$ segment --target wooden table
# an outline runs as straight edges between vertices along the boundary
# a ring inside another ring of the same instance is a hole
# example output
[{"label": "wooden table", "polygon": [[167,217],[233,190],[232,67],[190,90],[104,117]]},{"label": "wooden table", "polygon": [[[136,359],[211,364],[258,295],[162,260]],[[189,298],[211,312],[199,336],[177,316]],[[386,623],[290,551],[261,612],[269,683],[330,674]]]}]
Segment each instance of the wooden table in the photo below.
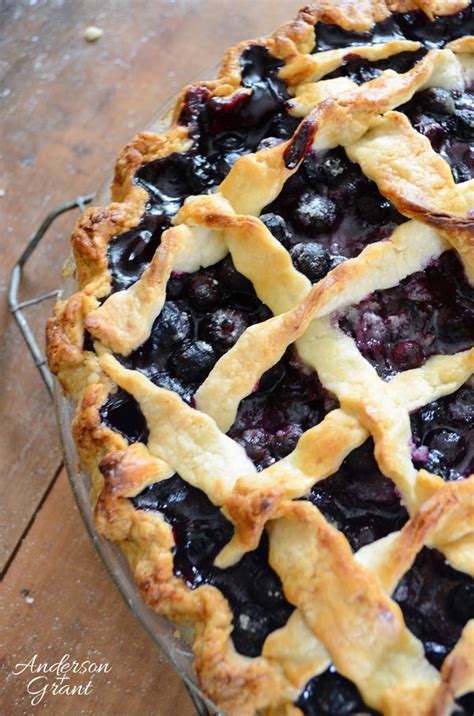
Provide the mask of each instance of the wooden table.
[{"label": "wooden table", "polygon": [[[51,208],[76,195],[95,191],[109,171],[121,146],[151,118],[161,104],[199,71],[218,63],[228,45],[265,32],[296,13],[297,0],[39,0],[4,0],[0,7],[0,68],[2,76],[0,98],[3,107],[2,160],[5,165],[0,174],[1,245],[2,292],[6,293],[9,272],[33,230]],[[191,716],[194,711],[183,685],[135,622],[106,573],[89,540],[76,507],[64,472],[51,402],[3,300],[1,305],[2,339],[0,354],[0,391],[3,413],[0,444],[0,488],[1,520],[0,565],[3,575],[0,606],[1,714],[7,716],[40,712],[55,715]],[[36,653],[38,662],[53,664],[66,654],[77,661],[108,662],[111,672],[95,674],[91,694],[47,695],[34,707],[26,688],[32,673],[13,674],[17,664],[28,662]],[[70,215],[59,221],[28,267],[22,288],[25,298],[55,287],[68,247],[67,237],[73,220]],[[42,306],[29,312],[40,337],[50,306]],[[82,35],[88,25],[98,25],[105,33],[96,43],[87,43]]]}]

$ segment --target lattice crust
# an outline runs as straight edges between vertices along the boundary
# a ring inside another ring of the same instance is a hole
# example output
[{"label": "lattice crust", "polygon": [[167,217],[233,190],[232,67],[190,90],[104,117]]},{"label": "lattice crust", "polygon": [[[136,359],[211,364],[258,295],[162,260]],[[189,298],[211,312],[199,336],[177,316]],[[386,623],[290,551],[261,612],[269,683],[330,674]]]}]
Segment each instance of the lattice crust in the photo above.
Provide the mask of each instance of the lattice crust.
[{"label": "lattice crust", "polygon": [[[424,545],[438,547],[454,568],[474,574],[474,477],[446,484],[441,477],[414,468],[411,458],[409,412],[457,390],[473,373],[474,350],[430,357],[422,366],[383,381],[359,351],[353,339],[336,327],[334,316],[374,291],[392,287],[454,247],[472,281],[474,272],[474,181],[455,185],[448,164],[396,109],[426,87],[460,89],[473,66],[473,37],[456,40],[443,50],[431,50],[404,75],[389,70],[358,87],[348,78],[323,79],[343,63],[347,49],[310,54],[318,21],[335,23],[345,30],[363,32],[392,12],[420,8],[431,18],[463,9],[466,1],[368,2],[318,3],[268,38],[255,40],[284,62],[280,75],[291,91],[290,112],[303,120],[290,141],[239,159],[214,194],[189,198],[174,218],[146,270],[130,288],[112,294],[106,248],[111,238],[136,226],[145,209],[148,193],[132,183],[136,170],[146,163],[192,146],[188,130],[178,124],[186,90],[178,100],[171,129],[163,135],[142,132],[124,149],[117,163],[110,206],[86,211],[72,237],[80,291],[57,306],[48,326],[49,364],[78,406],[72,430],[83,461],[93,478],[92,496],[98,529],[123,548],[146,602],[174,621],[194,626],[195,667],[205,692],[230,716],[291,716],[302,712],[293,705],[307,681],[331,665],[354,682],[368,705],[386,714],[447,714],[455,698],[474,689],[469,657],[474,647],[474,623],[470,621],[439,673],[425,658],[423,646],[407,628],[392,593]],[[217,588],[207,585],[192,590],[173,573],[174,540],[171,526],[158,514],[135,509],[130,500],[147,486],[169,478],[175,471],[188,483],[201,489],[235,526],[235,535],[215,561],[221,568],[232,564],[257,546],[266,526],[270,544],[270,563],[282,581],[286,598],[295,608],[286,625],[268,635],[260,657],[248,658],[236,653],[231,637],[233,612]],[[289,254],[258,218],[263,208],[275,199],[310,149],[329,149],[339,145],[407,219],[387,240],[367,246],[356,258],[345,261],[314,285],[294,267]],[[272,310],[273,318],[248,328],[212,370],[195,395],[195,409],[137,371],[126,369],[113,354],[127,356],[147,339],[165,301],[167,284],[172,271],[192,272],[222,260],[229,252],[238,271],[252,281],[258,298]],[[294,342],[301,360],[316,370],[323,385],[337,397],[340,405],[301,437],[292,453],[259,473],[242,448],[225,434],[235,420],[239,403]],[[372,435],[381,472],[396,484],[411,517],[402,529],[353,553],[345,537],[308,501],[293,501],[306,495],[315,483],[335,473],[346,456]],[[117,385],[136,399],[149,427],[149,442],[131,444],[101,422],[100,410]],[[239,59],[248,42],[229,50],[217,80],[203,84],[215,98],[242,92]],[[351,53],[373,61],[420,49],[420,42],[398,41],[351,48]],[[94,337],[94,351],[83,349],[85,329]]]}]

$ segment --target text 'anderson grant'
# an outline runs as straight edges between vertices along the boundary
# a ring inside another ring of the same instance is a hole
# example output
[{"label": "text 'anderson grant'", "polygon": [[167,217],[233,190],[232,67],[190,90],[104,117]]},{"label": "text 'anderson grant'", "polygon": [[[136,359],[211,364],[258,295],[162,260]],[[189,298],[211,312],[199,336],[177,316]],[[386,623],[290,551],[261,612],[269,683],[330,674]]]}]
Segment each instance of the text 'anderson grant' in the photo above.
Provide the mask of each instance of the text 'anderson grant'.
[{"label": "text 'anderson grant'", "polygon": [[94,678],[97,673],[110,673],[111,667],[107,661],[98,663],[90,660],[78,661],[72,660],[69,654],[63,655],[60,660],[51,664],[40,661],[36,653],[28,662],[16,664],[12,673],[15,677],[24,674],[28,674],[27,692],[31,697],[31,705],[38,705],[47,694],[54,696],[88,695],[92,692]]}]

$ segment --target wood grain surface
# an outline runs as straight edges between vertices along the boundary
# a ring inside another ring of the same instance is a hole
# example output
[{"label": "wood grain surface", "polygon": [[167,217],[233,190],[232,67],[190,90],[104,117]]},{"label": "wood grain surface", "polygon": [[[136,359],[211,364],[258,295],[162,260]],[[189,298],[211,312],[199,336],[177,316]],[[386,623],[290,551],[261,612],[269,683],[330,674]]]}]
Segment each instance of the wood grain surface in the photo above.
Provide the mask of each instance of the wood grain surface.
[{"label": "wood grain surface", "polygon": [[[0,453],[0,569],[5,574],[0,597],[0,657],[1,661],[0,714],[8,716],[41,712],[57,716],[122,714],[126,716],[190,716],[193,712],[186,691],[129,614],[95,554],[78,515],[61,464],[61,456],[54,415],[48,395],[7,309],[6,294],[9,273],[30,235],[51,208],[76,195],[95,191],[109,173],[120,147],[148,122],[165,100],[203,70],[218,63],[227,47],[244,38],[261,35],[295,14],[299,0],[55,0],[0,0],[0,91],[1,123],[0,222],[3,237],[0,243],[1,303],[0,393],[2,398]],[[35,655],[50,663],[66,653],[80,661],[93,657],[111,663],[112,670],[107,676],[97,673],[92,695],[53,697],[33,707],[25,691],[26,678],[12,675],[14,665]],[[68,254],[68,238],[74,218],[68,214],[56,224],[28,266],[22,286],[22,297],[27,298],[56,286],[62,263]],[[31,308],[30,315],[41,344],[45,319],[51,306]],[[103,36],[95,43],[86,43],[83,33],[91,23],[103,29]]]}]

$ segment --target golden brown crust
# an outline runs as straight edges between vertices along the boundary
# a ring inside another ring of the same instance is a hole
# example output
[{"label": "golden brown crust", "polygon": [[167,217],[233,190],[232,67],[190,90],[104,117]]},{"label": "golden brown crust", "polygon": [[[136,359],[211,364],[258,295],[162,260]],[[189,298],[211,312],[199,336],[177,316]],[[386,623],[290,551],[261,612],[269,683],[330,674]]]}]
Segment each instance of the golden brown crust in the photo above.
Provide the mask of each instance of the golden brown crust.
[{"label": "golden brown crust", "polygon": [[[192,140],[179,118],[189,86],[182,91],[166,133],[141,132],[124,148],[116,163],[111,205],[87,210],[72,235],[79,292],[57,305],[47,327],[48,364],[77,405],[72,431],[82,461],[93,478],[92,497],[97,528],[123,548],[145,601],[173,621],[193,626],[195,665],[203,690],[230,716],[298,716],[294,703],[309,678],[325,670],[330,662],[355,682],[368,704],[387,714],[446,714],[455,698],[473,687],[467,663],[474,636],[471,623],[439,673],[425,660],[421,645],[408,630],[390,594],[424,545],[438,547],[454,567],[471,574],[474,564],[472,517],[474,478],[446,485],[440,477],[414,469],[409,452],[409,412],[459,388],[473,371],[473,351],[431,358],[419,369],[404,372],[385,384],[362,357],[352,340],[338,332],[331,320],[334,312],[363,298],[372,290],[391,287],[452,246],[457,250],[471,278],[474,274],[473,222],[467,208],[473,206],[473,183],[455,186],[448,165],[395,109],[427,87],[461,88],[465,70],[472,67],[472,37],[455,40],[447,49],[431,51],[402,76],[390,71],[359,87],[346,78],[320,79],[343,63],[345,53],[337,50],[310,56],[319,22],[333,23],[348,31],[363,32],[394,12],[421,9],[429,18],[462,10],[467,0],[331,0],[323,0],[301,10],[296,19],[267,38],[241,43],[227,52],[217,80],[197,84],[215,98],[249,90],[241,87],[239,55],[253,42],[264,45],[284,63],[280,75],[289,87],[291,114],[304,119],[292,140],[270,149],[240,158],[215,194],[190,199],[174,218],[148,268],[131,288],[112,294],[106,248],[113,237],[137,226],[149,195],[132,182],[137,169],[147,162],[189,149]],[[220,591],[208,585],[192,590],[173,574],[173,531],[159,514],[135,509],[129,499],[148,485],[169,477],[174,471],[204,491],[235,525],[235,535],[216,560],[224,567],[255,547],[268,524],[272,563],[282,580],[286,597],[296,608],[285,626],[268,636],[260,657],[250,659],[237,654],[231,641],[232,611]],[[314,286],[294,268],[288,254],[258,218],[302,161],[301,138],[318,150],[341,146],[409,220],[386,241],[368,247],[357,257],[338,266]],[[171,271],[190,271],[216,263],[229,252],[238,270],[251,280],[260,299],[270,307],[275,317],[244,332],[234,348],[222,357],[196,394],[196,411],[136,372],[124,369],[110,352],[127,355],[146,339],[165,299],[166,284]],[[303,360],[316,369],[323,384],[339,398],[340,407],[303,435],[292,454],[258,474],[242,449],[226,436],[240,401],[294,341]],[[353,554],[343,536],[330,526],[313,505],[299,501],[316,482],[334,473],[350,451],[372,434],[379,468],[397,484],[411,515],[403,529]],[[101,422],[100,409],[117,384],[137,399],[151,431],[147,444],[131,444]],[[396,41],[353,49],[354,53],[373,61],[419,48],[419,43]],[[85,328],[95,340],[94,351],[83,349]]]}]

